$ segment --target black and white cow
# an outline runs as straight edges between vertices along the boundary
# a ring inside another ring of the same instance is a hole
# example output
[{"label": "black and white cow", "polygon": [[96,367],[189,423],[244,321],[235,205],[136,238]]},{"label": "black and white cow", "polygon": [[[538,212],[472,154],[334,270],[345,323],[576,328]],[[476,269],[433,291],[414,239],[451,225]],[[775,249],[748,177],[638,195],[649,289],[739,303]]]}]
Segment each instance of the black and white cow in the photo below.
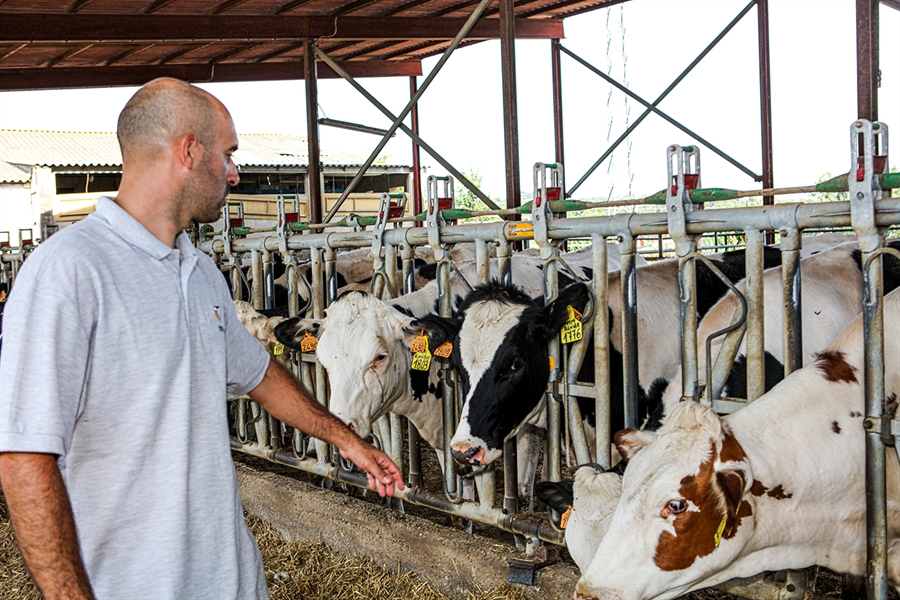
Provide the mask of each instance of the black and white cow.
[{"label": "black and white cow", "polygon": [[[659,432],[624,431],[617,439],[630,460],[612,516],[605,519],[606,531],[597,532],[598,549],[575,589],[575,600],[639,600],[653,598],[672,598],[693,590],[764,572],[820,565],[839,572],[862,575],[866,572],[865,406],[864,337],[862,316],[858,316],[829,346],[755,402],[725,418],[693,400],[677,404],[666,417]],[[887,494],[888,577],[900,591],[900,465],[897,448],[886,449]],[[900,316],[900,290],[884,296],[884,341],[885,393],[888,404],[896,403],[900,389],[900,336],[896,331]]]},{"label": "black and white cow", "polygon": [[[454,354],[466,395],[459,426],[452,440],[454,456],[466,464],[490,464],[502,454],[503,441],[528,418],[541,411],[549,368],[546,347],[549,337],[525,334],[529,331],[558,332],[570,304],[581,313],[589,296],[586,286],[577,284],[560,293],[559,298],[545,308],[540,308],[528,295],[495,283],[478,289],[467,298],[460,310],[459,349],[472,348],[471,352]],[[657,411],[671,374],[680,363],[679,297],[676,259],[670,259],[637,268],[639,371],[638,411],[642,421]],[[609,274],[610,347],[611,411],[614,431],[624,427],[620,305],[621,272]],[[699,263],[697,270],[698,309],[702,316],[728,289],[703,263]],[[744,250],[712,256],[722,273],[733,282],[744,277]],[[590,346],[579,377],[580,381],[593,382],[593,350]],[[594,402],[579,398],[579,406],[588,424],[594,427]],[[780,264],[780,252],[774,248],[766,248],[763,262],[769,266]],[[502,379],[511,365],[522,373]]]},{"label": "black and white cow", "polygon": [[[363,436],[371,434],[375,421],[389,411],[409,418],[425,441],[434,448],[442,460],[443,422],[436,363],[426,372],[411,370],[410,344],[421,329],[428,329],[431,350],[446,339],[442,330],[430,328],[430,321],[419,319],[435,311],[438,295],[437,282],[433,281],[418,291],[388,302],[381,301],[364,292],[350,292],[328,307],[325,319],[289,319],[275,329],[276,338],[295,350],[307,332],[318,337],[317,358],[329,373],[330,389],[329,409]],[[542,263],[539,258],[513,255],[512,278],[532,294],[540,294],[542,287]],[[521,441],[520,473],[532,473],[537,460],[535,439]],[[590,251],[570,255],[566,260],[579,277],[590,278],[590,268],[580,263],[591,263]],[[469,289],[457,273],[451,274],[451,295],[459,300]],[[459,264],[459,272],[469,281],[477,281],[477,266],[473,261]],[[520,480],[522,489],[530,496],[531,477],[523,476]],[[618,267],[618,254],[610,248],[610,266]],[[497,276],[497,259],[491,259],[491,271]]]}]

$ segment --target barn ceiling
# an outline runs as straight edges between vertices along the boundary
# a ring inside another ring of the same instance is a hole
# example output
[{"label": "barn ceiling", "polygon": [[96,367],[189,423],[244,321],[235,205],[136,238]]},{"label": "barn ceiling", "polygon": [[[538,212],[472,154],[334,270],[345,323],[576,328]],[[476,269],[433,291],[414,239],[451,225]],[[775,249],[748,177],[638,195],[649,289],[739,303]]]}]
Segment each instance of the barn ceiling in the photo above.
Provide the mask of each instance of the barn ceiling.
[{"label": "barn ceiling", "polygon": [[[354,77],[421,75],[421,59],[443,52],[479,2],[473,0],[0,0],[0,90],[139,85],[158,76],[171,76],[195,82],[303,79],[304,39],[315,39],[318,46]],[[562,18],[621,2],[625,0],[516,0],[515,5],[517,39],[563,38]],[[494,1],[463,44],[499,38],[499,0]],[[337,76],[332,70],[320,62],[317,75],[322,79]]]}]

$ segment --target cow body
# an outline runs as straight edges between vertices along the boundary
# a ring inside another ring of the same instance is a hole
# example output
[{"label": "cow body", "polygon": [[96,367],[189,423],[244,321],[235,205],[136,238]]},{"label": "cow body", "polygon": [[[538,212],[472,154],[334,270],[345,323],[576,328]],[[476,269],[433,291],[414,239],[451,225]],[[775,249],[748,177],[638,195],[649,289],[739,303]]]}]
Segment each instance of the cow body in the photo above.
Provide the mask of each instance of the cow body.
[{"label": "cow body", "polygon": [[[647,598],[672,598],[689,591],[765,571],[800,569],[816,564],[838,571],[858,575],[865,573],[866,540],[863,323],[859,315],[828,348],[746,408],[722,418],[708,408],[689,400],[674,407],[657,433],[631,431],[616,438],[631,457],[613,517],[591,563],[576,586],[575,599],[632,600]],[[888,575],[895,586],[900,585],[900,466],[896,450],[887,449],[888,518]],[[900,321],[900,291],[885,296],[885,387],[887,399],[895,401],[900,391],[900,337],[889,329]]]},{"label": "cow body", "polygon": [[[854,240],[834,247],[813,253],[801,260],[800,270],[801,274],[802,364],[807,364],[815,354],[827,346],[859,313],[862,301],[862,277],[859,251]],[[782,273],[780,269],[769,269],[763,275],[764,304],[765,389],[769,390],[784,378],[784,319]],[[740,310],[740,301],[733,292],[729,292],[711,308],[698,326],[698,375],[701,386],[706,380],[706,340],[708,336],[727,327],[732,321],[735,312]],[[746,338],[741,346],[722,393],[724,397],[746,398]],[[883,263],[884,291],[888,293],[900,286],[900,261],[890,255],[886,255]],[[681,375],[679,371],[664,394],[663,402],[666,407],[675,405],[681,397]],[[724,338],[720,336],[711,342],[712,360],[716,359]],[[736,286],[743,294],[745,287],[745,281]],[[900,249],[900,242],[893,241],[890,245]]]}]

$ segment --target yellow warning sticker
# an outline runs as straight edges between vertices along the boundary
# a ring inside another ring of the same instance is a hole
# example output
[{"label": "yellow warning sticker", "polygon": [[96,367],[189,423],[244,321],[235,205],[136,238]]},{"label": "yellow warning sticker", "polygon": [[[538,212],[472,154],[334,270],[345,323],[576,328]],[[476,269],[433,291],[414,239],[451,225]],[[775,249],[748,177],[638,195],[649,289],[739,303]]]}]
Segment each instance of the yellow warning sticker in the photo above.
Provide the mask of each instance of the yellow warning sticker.
[{"label": "yellow warning sticker", "polygon": [[519,223],[509,223],[506,228],[506,234],[509,239],[532,239],[534,235],[534,231],[533,224],[528,222],[521,222]]}]

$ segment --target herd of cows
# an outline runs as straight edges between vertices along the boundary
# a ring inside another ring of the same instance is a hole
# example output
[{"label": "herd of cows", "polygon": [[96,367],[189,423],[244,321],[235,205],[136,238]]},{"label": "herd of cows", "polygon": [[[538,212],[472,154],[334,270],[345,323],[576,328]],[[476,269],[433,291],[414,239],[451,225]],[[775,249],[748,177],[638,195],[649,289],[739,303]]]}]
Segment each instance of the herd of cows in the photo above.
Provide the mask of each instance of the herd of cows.
[{"label": "herd of cows", "polygon": [[[406,416],[443,464],[443,415],[438,368],[414,369],[412,346],[426,336],[430,351],[450,342],[450,359],[458,374],[462,408],[450,448],[454,459],[465,466],[489,465],[501,457],[504,441],[516,435],[520,498],[532,498],[542,438],[547,426],[544,398],[551,367],[546,346],[577,313],[608,309],[612,431],[621,462],[607,472],[593,464],[578,468],[573,482],[546,482],[537,486],[538,496],[561,513],[569,512],[565,543],[581,572],[574,598],[620,600],[675,597],[688,591],[763,572],[820,565],[842,573],[865,574],[866,540],[863,325],[860,253],[853,237],[830,234],[805,239],[801,256],[803,367],[784,378],[784,320],[780,250],[768,246],[764,253],[765,396],[724,418],[698,402],[682,401],[678,271],[676,258],[637,267],[639,413],[641,429],[625,429],[619,257],[615,245],[609,247],[609,274],[593,274],[591,249],[566,255],[570,273],[560,272],[560,291],[554,302],[543,303],[543,261],[529,253],[512,256],[512,285],[493,280],[469,290],[466,281],[477,281],[477,267],[465,245],[455,250],[458,271],[451,276],[452,318],[437,315],[438,287],[428,255],[419,257],[420,290],[386,302],[360,290],[372,276],[371,254],[339,253],[337,264],[344,293],[328,307],[323,320],[262,315],[245,302],[236,302],[241,321],[270,351],[277,342],[298,351],[308,335],[317,337],[316,357],[330,375],[329,408],[361,435],[369,435],[379,417],[389,412]],[[885,321],[884,351],[886,403],[896,403],[900,387],[900,290],[900,261],[885,254],[883,276]],[[731,324],[739,301],[703,262],[697,262],[698,339]],[[900,467],[896,451],[888,451],[888,577],[900,591]],[[721,272],[741,290],[745,272],[744,251],[708,255]],[[723,395],[746,398],[746,350],[741,346]],[[595,276],[609,277],[609,307],[593,307],[589,282]],[[578,399],[586,432],[597,426],[592,399]],[[577,380],[594,382],[592,349],[590,345]],[[702,380],[708,359],[704,344],[698,356]]]}]

